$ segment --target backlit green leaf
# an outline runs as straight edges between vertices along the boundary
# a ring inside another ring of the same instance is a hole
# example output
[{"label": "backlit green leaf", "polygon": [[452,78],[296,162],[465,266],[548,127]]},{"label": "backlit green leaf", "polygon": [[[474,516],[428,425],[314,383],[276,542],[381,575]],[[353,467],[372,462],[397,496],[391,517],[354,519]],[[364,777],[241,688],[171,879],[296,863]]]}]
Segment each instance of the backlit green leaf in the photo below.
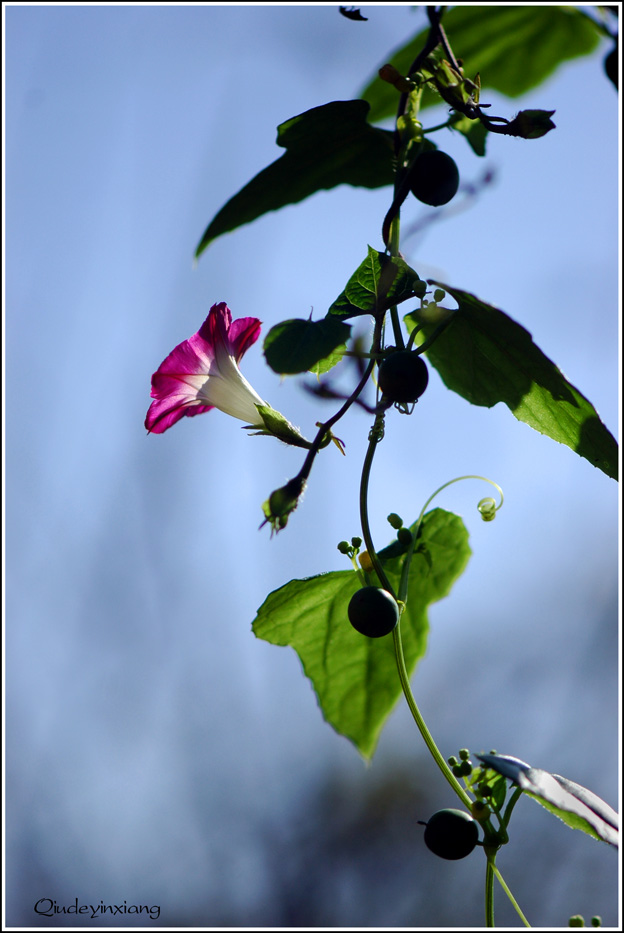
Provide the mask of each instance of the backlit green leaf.
[{"label": "backlit green leaf", "polygon": [[418,275],[400,258],[391,258],[369,246],[367,257],[350,278],[343,292],[329,308],[327,317],[343,319],[368,313],[375,315],[385,312],[391,307],[415,296],[414,285],[420,281]]},{"label": "backlit green leaf", "polygon": [[332,188],[341,184],[370,188],[393,184],[394,178],[392,133],[370,126],[367,122],[368,105],[362,100],[332,102],[294,117],[278,127],[277,144],[288,151],[258,174],[223,206],[207,227],[196,250],[196,258],[216,238],[256,219],[264,214],[301,201],[319,190]]},{"label": "backlit green leaf", "polygon": [[[273,644],[293,647],[302,662],[304,672],[311,681],[324,717],[336,731],[350,739],[365,758],[373,755],[381,730],[401,692],[391,635],[373,640],[358,634],[348,622],[347,609],[351,597],[361,585],[355,570],[344,570],[292,581],[270,594],[258,611],[253,627],[256,636]],[[458,576],[463,572],[470,554],[467,532],[459,516],[437,508],[426,514],[421,525],[419,545],[410,565],[407,605],[400,622],[406,665],[410,675],[425,651],[428,628],[427,607],[447,595]],[[396,541],[379,554],[392,586],[398,589],[405,548]]]},{"label": "backlit green leaf", "polygon": [[486,142],[488,131],[479,119],[471,119],[461,114],[457,113],[454,118],[452,124],[453,129],[462,133],[475,153],[480,156],[484,156],[486,151]]},{"label": "backlit green leaf", "polygon": [[569,826],[616,847],[619,843],[619,819],[617,813],[601,798],[586,788],[568,779],[541,769],[532,767],[520,760],[511,756],[477,755],[486,767],[509,779],[525,793],[546,808]]},{"label": "backlit green leaf", "polygon": [[351,327],[339,320],[326,317],[319,321],[296,319],[285,321],[271,328],[265,339],[263,349],[268,365],[279,375],[302,373],[320,367],[320,372],[324,372],[323,364],[330,355],[337,361],[341,355],[334,352],[340,347],[344,347],[349,337]]},{"label": "backlit green leaf", "polygon": [[[508,406],[517,419],[557,441],[566,445],[611,477],[618,479],[618,448],[615,439],[600,419],[594,407],[563,375],[557,367],[538,347],[527,330],[500,310],[481,301],[471,294],[441,283],[437,283],[453,296],[459,305],[446,329],[435,341],[426,353],[447,387],[477,406],[491,407],[501,401]],[[433,325],[426,325],[416,339],[421,343],[433,332]],[[408,327],[417,323],[417,313],[406,316]]]}]

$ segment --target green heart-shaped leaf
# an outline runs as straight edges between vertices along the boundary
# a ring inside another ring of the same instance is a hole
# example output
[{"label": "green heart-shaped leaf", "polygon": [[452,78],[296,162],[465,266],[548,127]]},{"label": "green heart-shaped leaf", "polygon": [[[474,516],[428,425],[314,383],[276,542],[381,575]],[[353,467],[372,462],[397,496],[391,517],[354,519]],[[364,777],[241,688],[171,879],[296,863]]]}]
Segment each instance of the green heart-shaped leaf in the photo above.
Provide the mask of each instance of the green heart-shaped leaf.
[{"label": "green heart-shaped leaf", "polygon": [[[311,681],[324,717],[336,731],[350,739],[365,758],[372,757],[382,728],[401,693],[391,635],[376,639],[364,637],[351,627],[347,614],[348,602],[362,584],[354,570],[345,570],[292,581],[270,594],[260,608],[252,627],[257,637],[277,645],[292,646],[299,656],[305,673]],[[406,608],[401,617],[400,625],[407,671],[411,674],[425,651],[428,630],[427,607],[448,594],[454,582],[463,571],[470,555],[467,532],[459,516],[436,508],[423,517],[417,547],[410,565]],[[398,590],[405,549],[396,541],[378,554],[392,586]]]}]

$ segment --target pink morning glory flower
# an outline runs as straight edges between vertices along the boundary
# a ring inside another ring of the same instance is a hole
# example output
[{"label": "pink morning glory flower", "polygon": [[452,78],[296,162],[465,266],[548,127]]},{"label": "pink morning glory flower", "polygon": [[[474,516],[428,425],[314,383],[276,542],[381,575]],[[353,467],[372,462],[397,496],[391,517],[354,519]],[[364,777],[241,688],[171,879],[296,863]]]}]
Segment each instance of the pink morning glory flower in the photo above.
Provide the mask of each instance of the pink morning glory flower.
[{"label": "pink morning glory flower", "polygon": [[263,426],[263,420],[256,406],[266,407],[267,403],[260,397],[241,373],[238,364],[244,354],[260,335],[261,324],[258,319],[249,317],[232,321],[232,314],[224,301],[212,306],[207,318],[198,332],[178,345],[166,358],[152,377],[151,395],[154,400],[150,406],[144,423],[149,433],[163,433],[184,416],[194,416],[216,408],[252,426]]}]

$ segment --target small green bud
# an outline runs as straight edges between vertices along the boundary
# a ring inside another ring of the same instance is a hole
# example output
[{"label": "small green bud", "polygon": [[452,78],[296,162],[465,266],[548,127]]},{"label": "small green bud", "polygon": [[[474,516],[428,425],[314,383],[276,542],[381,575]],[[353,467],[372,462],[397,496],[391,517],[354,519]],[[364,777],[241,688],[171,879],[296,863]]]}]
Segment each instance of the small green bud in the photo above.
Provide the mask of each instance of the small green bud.
[{"label": "small green bud", "polygon": [[447,759],[449,766],[454,767],[458,766],[459,764],[457,757],[453,756],[451,756]]},{"label": "small green bud", "polygon": [[463,748],[459,750],[459,758],[462,760],[468,760],[470,756],[470,752],[468,748]]},{"label": "small green bud", "polygon": [[488,819],[491,814],[491,808],[483,801],[477,800],[472,803],[471,810],[473,818],[479,821],[484,821]]},{"label": "small green bud", "polygon": [[412,146],[419,145],[422,141],[422,124],[407,113],[397,119],[396,127],[405,151],[409,152]]},{"label": "small green bud", "polygon": [[374,566],[369,554],[368,551],[363,551],[358,558],[360,565],[362,569],[365,573],[372,573],[374,570]]},{"label": "small green bud", "polygon": [[356,550],[360,548],[362,544],[362,540],[359,536],[354,536],[351,540],[352,545]]},{"label": "small green bud", "polygon": [[340,541],[337,547],[340,553],[347,555],[351,552],[351,547],[347,541]]},{"label": "small green bud", "polygon": [[387,516],[387,520],[393,529],[400,529],[403,525],[403,521],[401,517],[396,513],[391,513]]},{"label": "small green bud", "polygon": [[569,927],[584,927],[585,925],[583,916],[579,915],[575,915],[570,917],[568,923]]},{"label": "small green bud", "polygon": [[418,280],[412,284],[412,291],[414,292],[415,296],[421,299],[423,298],[427,291],[427,283],[421,280]]},{"label": "small green bud", "polygon": [[591,925],[594,927],[601,927],[602,925],[602,918],[598,915],[595,916],[591,918]]},{"label": "small green bud", "polygon": [[398,540],[404,547],[408,547],[412,541],[412,534],[410,530],[406,527],[402,527],[398,529],[397,536]]},{"label": "small green bud", "polygon": [[437,288],[433,294],[433,298],[435,302],[439,302],[443,300],[446,296],[446,292],[442,289]]}]

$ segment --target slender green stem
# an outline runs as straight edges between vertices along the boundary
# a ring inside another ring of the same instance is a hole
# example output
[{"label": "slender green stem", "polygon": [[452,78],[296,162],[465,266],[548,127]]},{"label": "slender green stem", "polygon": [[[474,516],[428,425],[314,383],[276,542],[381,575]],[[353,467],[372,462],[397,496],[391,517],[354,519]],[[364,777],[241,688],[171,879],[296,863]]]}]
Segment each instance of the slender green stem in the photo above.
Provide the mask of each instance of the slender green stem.
[{"label": "slender green stem", "polygon": [[514,792],[507,805],[502,819],[502,823],[505,828],[507,828],[513,809],[523,793],[522,788],[518,787]]},{"label": "slender green stem", "polygon": [[401,684],[406,701],[427,748],[449,784],[465,806],[470,809],[472,800],[456,779],[442,755],[429,731],[413,696],[405,663],[400,632],[400,620],[393,632],[393,638],[398,671]]},{"label": "slender green stem", "polygon": [[369,435],[369,443],[364,462],[360,485],[360,517],[363,538],[374,569],[381,585],[396,598],[393,588],[384,571],[372,541],[368,516],[368,488],[371,468],[377,444],[383,435],[384,412],[379,412]]},{"label": "slender green stem", "polygon": [[419,517],[419,522],[421,521],[428,506],[437,495],[443,490],[449,486],[457,482],[470,479],[482,480],[496,488],[500,496],[500,502],[496,509],[497,510],[501,508],[504,500],[502,490],[498,484],[487,478],[480,475],[474,475],[470,474],[455,478],[445,483],[434,492],[425,503]]},{"label": "slender green stem", "polygon": [[[437,747],[423,720],[411,691],[403,654],[399,623],[393,633],[395,652],[400,680],[405,697],[413,717],[430,752],[444,776],[465,805],[470,808],[472,801],[455,777]],[[463,479],[478,479],[486,481],[495,487],[500,495],[500,502],[497,508],[501,507],[503,503],[503,493],[499,486],[487,478],[475,475],[469,475],[453,479],[444,484],[435,491],[424,504],[415,526],[411,542],[404,558],[398,596],[401,601],[406,602],[409,579],[409,568],[415,549],[420,527],[427,508],[433,499],[444,489],[448,486]]]},{"label": "slender green stem", "polygon": [[[400,620],[393,633],[394,648],[399,677],[404,695],[415,722],[428,749],[444,776],[466,807],[470,808],[472,800],[456,779],[442,755],[429,731],[412,694],[405,662],[400,634]],[[383,569],[372,540],[368,516],[368,488],[371,469],[376,448],[383,435],[383,426],[384,414],[379,412],[369,436],[369,443],[363,467],[360,488],[360,516],[363,538],[374,569],[381,585],[397,599],[397,596]],[[415,537],[410,546],[413,550]]]},{"label": "slender green stem", "polygon": [[[450,323],[453,318],[454,312],[450,312],[448,316],[439,324],[433,332],[418,348],[418,353],[421,354],[427,350],[443,332]],[[410,335],[409,344],[413,344],[416,334],[420,328],[417,326]]]},{"label": "slender green stem", "polygon": [[[372,540],[368,516],[368,490],[370,474],[376,447],[383,435],[384,414],[379,412],[369,436],[369,443],[363,467],[360,488],[360,515],[363,537],[372,564],[381,585],[397,599],[404,602],[407,594],[409,564],[413,555],[419,528],[427,507],[435,496],[442,490],[460,479],[472,478],[486,479],[480,476],[470,476],[457,478],[444,484],[428,499],[421,511],[412,540],[405,558],[398,595],[394,590],[383,569]],[[430,753],[453,790],[468,809],[472,806],[472,800],[455,777],[438,748],[421,714],[411,690],[403,652],[399,622],[393,633],[393,639],[398,673],[404,695],[415,722]],[[501,506],[503,499],[502,489],[490,480],[485,480],[497,488],[501,497]]]},{"label": "slender green stem", "polygon": [[492,861],[488,859],[486,868],[485,885],[485,909],[486,927],[491,928],[495,927],[494,914],[494,874]]},{"label": "slender green stem", "polygon": [[390,310],[395,345],[398,350],[403,350],[405,346],[399,318],[397,306],[392,306]]},{"label": "slender green stem", "polygon": [[400,213],[397,213],[391,224],[390,233],[390,240],[389,245],[390,255],[393,257],[399,257],[400,235]]},{"label": "slender green stem", "polygon": [[504,499],[502,490],[499,485],[487,478],[479,475],[465,475],[451,480],[439,487],[427,500],[422,508],[416,523],[411,542],[407,550],[403,563],[399,592],[399,599],[405,602],[409,583],[409,569],[416,545],[419,532],[426,510],[436,496],[447,487],[457,482],[469,479],[477,479],[488,483],[498,490],[500,497],[500,501],[495,510],[496,511],[502,507]]},{"label": "slender green stem", "polygon": [[365,371],[356,388],[343,405],[330,419],[320,425],[319,429],[297,477],[306,481],[310,473],[315,459],[328,432],[344,415],[359,396],[364,388],[372,372],[376,362],[379,349],[382,326],[382,321],[378,320],[375,326],[369,361]]},{"label": "slender green stem", "polygon": [[[393,219],[390,229],[390,239],[389,243],[390,255],[394,257],[399,256],[400,231],[400,211]],[[390,308],[391,319],[395,344],[398,350],[403,350],[405,346],[398,313],[398,307],[395,305]]]},{"label": "slender green stem", "polygon": [[525,927],[530,928],[531,925],[528,921],[507,885],[495,864],[495,860],[494,856],[488,856],[488,863],[512,905],[516,911],[522,922]]},{"label": "slender green stem", "polygon": [[436,125],[432,127],[428,127],[427,129],[423,129],[423,135],[431,133],[448,127],[452,125],[452,121],[449,119],[443,123]]}]

